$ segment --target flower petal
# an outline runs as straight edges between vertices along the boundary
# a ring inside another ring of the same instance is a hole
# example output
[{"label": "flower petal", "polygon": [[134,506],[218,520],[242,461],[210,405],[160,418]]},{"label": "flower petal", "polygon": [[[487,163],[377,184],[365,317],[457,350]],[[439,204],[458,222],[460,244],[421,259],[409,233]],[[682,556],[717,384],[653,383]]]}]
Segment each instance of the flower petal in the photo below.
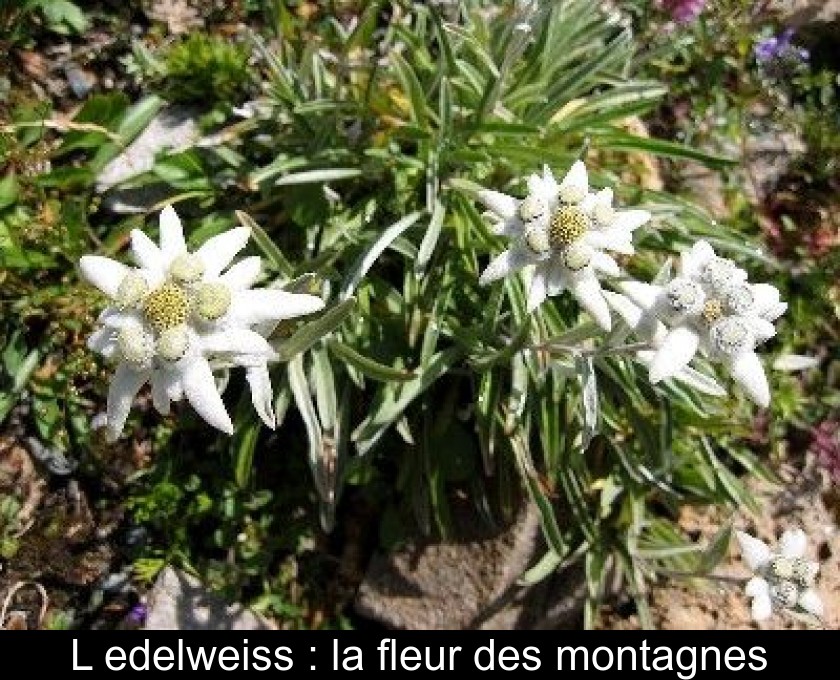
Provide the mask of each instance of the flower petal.
[{"label": "flower petal", "polygon": [[806,589],[800,596],[798,603],[799,607],[805,611],[817,617],[822,617],[824,610],[823,602],[815,590],[811,589]]},{"label": "flower petal", "polygon": [[771,551],[768,545],[762,541],[751,536],[741,531],[736,531],[735,535],[741,550],[742,557],[751,571],[756,572],[763,568],[771,558]]},{"label": "flower petal", "polygon": [[688,326],[676,326],[671,329],[664,338],[661,345],[658,349],[651,366],[649,377],[651,382],[655,384],[664,379],[672,377],[687,366],[696,353],[699,345],[700,339],[696,331]]},{"label": "flower petal", "polygon": [[768,582],[761,576],[753,576],[747,583],[745,587],[745,594],[749,597],[753,597],[770,596],[770,587]]},{"label": "flower petal", "polygon": [[768,382],[761,362],[755,352],[744,352],[729,359],[728,366],[732,379],[743,388],[749,398],[759,406],[766,408],[770,402],[770,392]]},{"label": "flower petal", "polygon": [[629,209],[617,212],[610,225],[610,229],[631,233],[648,222],[649,222],[652,216],[649,211],[638,209]]},{"label": "flower petal", "polygon": [[574,279],[568,283],[569,290],[579,303],[593,318],[598,325],[607,332],[612,328],[610,310],[596,275],[591,273]]},{"label": "flower petal", "polygon": [[146,370],[136,370],[126,363],[120,363],[117,368],[109,386],[107,401],[107,416],[108,440],[113,442],[118,439],[123,429],[135,397],[143,385],[149,380],[150,372]]},{"label": "flower petal", "polygon": [[529,195],[537,197],[544,201],[549,206],[556,204],[558,190],[558,186],[549,168],[544,165],[543,175],[533,174],[529,177],[527,183]]},{"label": "flower petal", "polygon": [[113,329],[105,327],[95,330],[89,337],[87,341],[87,346],[90,350],[107,357],[112,357],[116,349],[116,346]]},{"label": "flower petal", "polygon": [[608,276],[612,276],[616,277],[620,275],[621,271],[619,266],[616,262],[614,258],[607,254],[597,250],[593,252],[591,264],[598,271]]},{"label": "flower petal", "polygon": [[686,276],[693,276],[709,261],[716,256],[712,247],[705,241],[697,241],[689,250],[682,251],[680,269],[681,275]]},{"label": "flower petal", "polygon": [[166,416],[170,414],[170,399],[167,390],[167,382],[163,371],[154,371],[151,377],[151,393],[153,405],[161,415]]},{"label": "flower petal", "polygon": [[88,255],[80,258],[80,271],[85,280],[96,287],[110,298],[115,298],[120,285],[129,270],[125,265],[109,258],[93,255]]},{"label": "flower petal", "polygon": [[506,277],[518,271],[528,265],[533,264],[537,261],[537,257],[533,255],[523,248],[514,246],[493,258],[479,278],[479,284],[484,285]]},{"label": "flower petal", "polygon": [[586,241],[595,248],[603,250],[608,250],[623,254],[631,255],[635,252],[632,242],[630,232],[612,226],[604,229],[593,229],[588,231],[584,237]]},{"label": "flower petal", "polygon": [[174,259],[187,251],[182,224],[180,219],[172,206],[168,205],[161,211],[159,219],[160,237],[160,249],[163,261],[162,268],[167,269]]},{"label": "flower petal", "polygon": [[232,434],[234,430],[233,426],[224,404],[217,390],[215,381],[208,362],[201,356],[190,359],[183,368],[182,378],[184,394],[196,412],[207,422],[212,426],[228,434]]},{"label": "flower petal", "polygon": [[503,219],[508,220],[516,217],[519,201],[513,197],[497,191],[487,189],[482,189],[477,195],[478,200],[487,208]]},{"label": "flower petal", "polygon": [[807,537],[804,531],[800,528],[790,528],[784,531],[779,541],[779,550],[784,557],[791,558],[796,558],[803,557],[805,553],[807,542]]},{"label": "flower petal", "polygon": [[754,309],[755,313],[762,317],[766,318],[765,313],[774,308],[780,303],[780,292],[776,287],[770,284],[762,283],[750,285],[750,289],[753,294],[754,300]]},{"label": "flower petal", "polygon": [[251,330],[243,328],[231,328],[206,334],[201,337],[201,344],[204,351],[212,353],[256,354],[268,357],[274,355],[274,351],[264,337]]},{"label": "flower petal", "polygon": [[259,278],[261,271],[262,262],[260,256],[250,256],[243,259],[233,265],[223,274],[218,279],[219,282],[225,284],[231,291],[247,289],[254,285]]},{"label": "flower petal", "polygon": [[771,322],[759,317],[751,316],[753,317],[748,317],[748,322],[757,342],[762,343],[768,340],[776,335],[776,330],[774,324]]},{"label": "flower petal", "polygon": [[233,292],[230,315],[235,319],[245,325],[288,319],[317,312],[324,308],[324,303],[322,299],[314,295],[292,293],[276,289],[256,289]]},{"label": "flower petal", "polygon": [[560,184],[558,191],[562,199],[566,195],[570,195],[579,196],[578,201],[582,200],[589,192],[588,174],[585,166],[583,162],[578,159],[572,166]]},{"label": "flower petal", "polygon": [[655,308],[662,293],[663,289],[659,286],[655,286],[647,283],[636,281],[626,281],[619,284],[618,287],[631,301],[645,310],[651,310]]},{"label": "flower petal", "polygon": [[250,387],[252,403],[257,413],[266,426],[274,430],[276,426],[276,417],[273,406],[273,396],[269,372],[266,363],[261,364],[246,368],[246,379]]},{"label": "flower petal", "polygon": [[[660,344],[666,333],[665,326],[656,319],[654,315],[638,306],[625,295],[608,291],[603,291],[603,295],[612,309],[617,312],[622,319],[628,326],[640,339]],[[648,367],[655,353],[650,351],[650,359],[647,363]]]},{"label": "flower petal", "polygon": [[535,269],[528,292],[527,311],[531,312],[538,308],[545,300],[548,294],[548,272],[546,266],[540,266]]},{"label": "flower petal", "polygon": [[251,234],[249,227],[238,227],[212,237],[205,242],[194,254],[205,264],[205,279],[214,278],[228,266],[239,252],[246,246]]},{"label": "flower petal", "polygon": [[772,602],[769,593],[756,596],[752,599],[751,610],[751,614],[754,621],[759,622],[766,620],[772,615]]},{"label": "flower petal", "polygon": [[160,248],[143,232],[138,229],[131,230],[131,246],[133,257],[137,265],[142,268],[152,270],[162,270],[163,266],[163,257]]}]

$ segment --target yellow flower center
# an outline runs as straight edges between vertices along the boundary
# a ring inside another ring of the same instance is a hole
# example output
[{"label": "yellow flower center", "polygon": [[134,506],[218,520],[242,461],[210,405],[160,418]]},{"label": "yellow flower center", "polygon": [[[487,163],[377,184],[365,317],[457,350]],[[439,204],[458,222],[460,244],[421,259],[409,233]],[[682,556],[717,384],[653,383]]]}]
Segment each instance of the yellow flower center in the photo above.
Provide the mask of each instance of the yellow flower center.
[{"label": "yellow flower center", "polygon": [[552,216],[549,228],[549,240],[552,246],[557,249],[563,249],[581,238],[586,232],[591,224],[587,215],[577,206],[566,205],[559,208]]},{"label": "yellow flower center", "polygon": [[723,317],[723,304],[719,299],[713,298],[708,300],[704,303],[701,315],[703,319],[707,324],[711,325]]},{"label": "yellow flower center", "polygon": [[206,321],[213,321],[218,319],[224,315],[229,309],[231,302],[231,292],[224,284],[218,283],[208,283],[200,286],[196,292],[195,303],[195,310],[197,315],[202,319]]},{"label": "yellow flower center", "polygon": [[190,313],[190,300],[185,291],[177,285],[167,282],[148,295],[143,303],[143,312],[150,325],[159,333],[185,323]]}]

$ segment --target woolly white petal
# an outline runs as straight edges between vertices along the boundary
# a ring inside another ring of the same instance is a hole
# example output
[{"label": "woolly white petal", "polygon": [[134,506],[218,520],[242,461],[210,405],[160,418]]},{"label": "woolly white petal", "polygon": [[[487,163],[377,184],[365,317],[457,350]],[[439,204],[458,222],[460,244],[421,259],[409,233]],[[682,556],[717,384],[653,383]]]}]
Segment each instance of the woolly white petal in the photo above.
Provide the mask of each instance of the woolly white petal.
[{"label": "woolly white petal", "polygon": [[266,426],[273,430],[276,426],[276,418],[273,407],[273,397],[269,372],[266,364],[262,363],[246,368],[246,379],[250,387],[252,403],[257,413]]},{"label": "woolly white petal", "polygon": [[568,288],[568,280],[564,273],[564,268],[562,264],[553,261],[547,270],[547,290],[549,296],[557,296]]},{"label": "woolly white petal", "polygon": [[111,298],[115,298],[120,285],[129,270],[125,265],[109,258],[93,255],[88,255],[80,258],[80,270],[83,277],[89,282]]},{"label": "woolly white petal", "polygon": [[824,614],[824,609],[823,602],[815,590],[811,589],[808,589],[800,595],[798,602],[799,607],[805,611],[815,616],[820,617]]},{"label": "woolly white petal", "polygon": [[753,576],[747,583],[745,587],[745,594],[749,597],[754,597],[769,596],[770,592],[770,587],[768,582],[761,576]]},{"label": "woolly white petal", "polygon": [[764,316],[767,311],[772,309],[780,303],[780,292],[775,286],[764,283],[750,285],[750,289],[753,294],[754,300],[754,312],[760,316]]},{"label": "woolly white petal", "polygon": [[115,342],[114,333],[111,328],[99,328],[90,335],[87,341],[87,345],[89,349],[99,354],[106,356],[112,356],[115,349]]},{"label": "woolly white petal", "polygon": [[[634,303],[625,295],[608,291],[603,291],[603,295],[612,309],[617,312],[622,319],[640,339],[648,341],[661,342],[665,334],[665,327],[651,314]],[[651,361],[655,352],[650,352]]]},{"label": "woolly white petal", "polygon": [[183,229],[180,219],[172,206],[168,205],[162,210],[159,217],[160,233],[160,250],[162,254],[163,262],[163,268],[167,268],[176,257],[187,252]]},{"label": "woolly white petal", "polygon": [[750,351],[742,353],[731,358],[728,362],[728,367],[733,380],[743,388],[749,398],[759,406],[766,408],[770,402],[770,392],[768,382],[761,361],[755,353]]},{"label": "woolly white petal", "polygon": [[154,270],[160,270],[163,266],[163,257],[160,248],[143,232],[137,229],[131,230],[131,246],[133,257],[138,266],[145,269]]},{"label": "woolly white petal", "polygon": [[748,317],[748,322],[753,333],[758,343],[762,343],[775,336],[776,332],[774,324],[767,320],[759,317]]},{"label": "woolly white petal", "polygon": [[537,267],[533,275],[528,293],[527,311],[531,312],[538,308],[543,303],[546,298],[548,293],[547,289],[548,283],[548,270],[544,267]]},{"label": "woolly white petal", "polygon": [[250,237],[251,232],[248,227],[238,227],[212,237],[205,242],[195,253],[205,266],[205,278],[212,278],[216,276],[230,264],[238,253],[245,247]]},{"label": "woolly white petal", "polygon": [[[498,220],[491,228],[492,234],[509,238],[515,238],[521,235],[525,229],[522,221],[517,217],[505,220]],[[547,223],[547,217],[541,221]]]},{"label": "woolly white petal", "polygon": [[584,196],[589,193],[589,184],[587,171],[583,162],[578,159],[572,166],[560,184],[559,189],[562,195],[565,190],[569,189]]},{"label": "woolly white petal", "polygon": [[631,301],[645,310],[653,309],[656,305],[663,289],[661,287],[642,282],[634,281],[627,281],[619,284],[619,288]]},{"label": "woolly white petal", "polygon": [[580,304],[593,318],[598,325],[605,331],[610,331],[612,326],[611,321],[610,310],[596,276],[591,271],[589,275],[584,275],[569,282],[568,286],[570,291]]},{"label": "woolly white petal", "polygon": [[651,220],[651,213],[645,210],[636,209],[618,211],[610,225],[610,229],[614,229],[631,233]]},{"label": "woolly white petal", "polygon": [[655,384],[664,379],[672,377],[687,366],[696,353],[700,342],[699,336],[695,330],[687,326],[676,326],[669,331],[663,340],[652,363],[649,377],[651,382]]},{"label": "woolly white petal", "polygon": [[482,274],[479,279],[479,284],[484,285],[508,276],[518,271],[529,264],[533,264],[537,262],[537,256],[522,248],[514,246],[492,259]]},{"label": "woolly white petal", "polygon": [[698,272],[705,264],[715,257],[714,249],[705,241],[698,241],[688,250],[684,250],[681,254],[681,260],[680,271],[683,276],[692,276]]},{"label": "woolly white petal", "polygon": [[598,271],[608,276],[618,277],[621,273],[620,268],[614,259],[605,253],[596,250],[592,255],[592,266]]},{"label": "woolly white petal", "polygon": [[807,538],[805,532],[800,528],[792,528],[784,531],[779,541],[779,550],[784,557],[791,558],[796,558],[803,557],[805,553],[807,542]]},{"label": "woolly white petal", "polygon": [[202,357],[194,357],[189,360],[183,368],[182,379],[184,394],[196,412],[207,422],[214,427],[228,434],[232,434],[234,429],[224,404],[217,390],[214,378],[208,362]]},{"label": "woolly white petal", "polygon": [[325,307],[322,299],[314,295],[292,293],[276,289],[256,289],[239,291],[233,293],[230,315],[244,325],[250,325],[293,318],[319,311]]},{"label": "woolly white petal", "polygon": [[772,602],[769,593],[756,595],[752,600],[751,609],[751,614],[754,621],[759,622],[766,620],[772,615]]},{"label": "woolly white petal", "polygon": [[151,378],[151,393],[153,405],[160,414],[165,416],[170,413],[170,399],[167,390],[167,382],[163,371],[156,371]]},{"label": "woolly white petal", "polygon": [[751,571],[756,572],[765,566],[770,559],[772,554],[769,546],[764,542],[749,535],[741,531],[736,531],[735,535],[741,549],[742,559],[744,560]]},{"label": "woolly white petal", "polygon": [[118,439],[123,429],[135,397],[141,388],[148,380],[150,376],[149,370],[136,370],[126,363],[120,363],[117,368],[109,386],[107,401],[107,414],[108,440],[112,442]]},{"label": "woolly white petal", "polygon": [[584,237],[587,243],[595,248],[603,250],[608,250],[622,254],[631,255],[635,252],[629,232],[612,226],[604,229],[594,229],[587,232]]},{"label": "woolly white petal", "polygon": [[244,258],[230,267],[225,273],[218,277],[218,281],[226,286],[231,290],[241,290],[249,288],[257,281],[260,275],[262,262],[260,256],[252,256]]},{"label": "woolly white petal", "polygon": [[205,352],[218,353],[251,354],[258,354],[268,357],[274,355],[273,351],[265,338],[253,331],[241,328],[232,328],[210,333],[201,337],[201,345]]},{"label": "woolly white petal", "polygon": [[557,183],[548,169],[548,175],[544,173],[542,176],[534,174],[529,177],[527,183],[529,195],[539,198],[550,206],[556,202],[558,189]]},{"label": "woolly white petal", "polygon": [[478,192],[477,197],[482,204],[501,218],[506,220],[510,220],[516,216],[519,202],[516,198],[494,190],[485,189]]}]

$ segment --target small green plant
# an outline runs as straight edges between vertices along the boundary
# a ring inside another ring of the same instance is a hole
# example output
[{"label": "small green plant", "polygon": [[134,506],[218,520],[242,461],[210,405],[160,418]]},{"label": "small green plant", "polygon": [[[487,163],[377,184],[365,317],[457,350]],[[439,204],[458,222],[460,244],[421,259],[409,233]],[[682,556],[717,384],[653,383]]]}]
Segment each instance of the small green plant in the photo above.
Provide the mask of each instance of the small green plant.
[{"label": "small green plant", "polygon": [[222,37],[201,33],[194,33],[168,48],[163,59],[163,69],[165,73],[164,90],[171,100],[184,102],[205,101],[236,102],[249,88],[252,82],[252,73],[248,66],[249,53],[243,46]]}]

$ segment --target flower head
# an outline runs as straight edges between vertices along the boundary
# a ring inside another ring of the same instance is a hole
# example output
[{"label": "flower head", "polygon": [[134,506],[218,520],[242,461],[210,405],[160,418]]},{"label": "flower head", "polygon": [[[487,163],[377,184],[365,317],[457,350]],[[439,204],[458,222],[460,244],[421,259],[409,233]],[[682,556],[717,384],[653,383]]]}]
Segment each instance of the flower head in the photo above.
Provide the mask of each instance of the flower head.
[{"label": "flower head", "polygon": [[792,43],[793,29],[789,28],[779,34],[762,39],[754,46],[754,53],[756,61],[760,64],[766,65],[772,62],[784,61],[788,60],[792,62],[804,62],[808,60],[810,55],[806,49],[795,47]]},{"label": "flower head", "polygon": [[650,220],[650,213],[643,210],[616,210],[613,206],[613,191],[608,187],[596,193],[590,192],[587,170],[581,161],[577,161],[559,184],[546,166],[542,175],[533,174],[528,180],[528,195],[520,200],[497,191],[482,190],[477,197],[489,210],[489,216],[494,222],[494,233],[510,238],[510,248],[490,262],[479,281],[483,285],[517,272],[527,266],[534,265],[534,271],[528,298],[528,311],[536,309],[546,298],[568,290],[605,331],[611,328],[610,313],[599,282],[599,274],[618,275],[620,271],[616,261],[604,251],[633,254],[632,232]]},{"label": "flower head", "polygon": [[229,266],[248,241],[251,231],[243,226],[212,237],[194,252],[188,251],[181,223],[173,208],[167,206],[160,215],[160,237],[159,246],[137,229],[130,236],[135,268],[101,256],[83,256],[80,262],[81,274],[110,298],[110,304],[99,317],[100,327],[89,337],[88,347],[118,364],[108,392],[107,420],[108,436],[113,440],[120,436],[136,393],[150,381],[153,405],[161,414],[168,414],[171,402],[186,398],[204,421],[227,433],[233,433],[232,423],[216,387],[212,362],[218,359],[246,367],[254,405],[268,426],[275,426],[266,364],[276,355],[259,330],[260,325],[321,310],[323,303],[319,297],[251,287],[260,276],[260,257],[247,257]]},{"label": "flower head", "polygon": [[[748,284],[747,274],[730,260],[717,256],[707,242],[701,241],[682,254],[679,275],[663,286],[631,281],[621,283],[620,290],[645,312],[631,326],[655,340],[656,352],[650,363],[650,380],[654,383],[673,377],[688,365],[698,351],[726,368],[732,377],[759,406],[767,407],[770,400],[769,388],[762,364],[754,351],[757,346],[775,335],[774,321],[785,312],[787,305],[780,300],[779,291],[770,284]],[[666,328],[664,332],[657,322],[663,322]]]},{"label": "flower head", "polygon": [[778,552],[773,552],[767,544],[741,531],[736,531],[736,537],[741,549],[742,558],[754,575],[746,584],[745,593],[752,598],[752,617],[757,622],[771,617],[773,605],[788,609],[804,611],[818,617],[822,616],[823,604],[813,585],[819,570],[819,563],[805,560],[806,534],[800,529],[787,529],[779,541]]},{"label": "flower head", "polygon": [[707,0],[659,0],[660,7],[669,13],[674,21],[679,24],[685,24],[694,21],[700,14],[703,10]]}]

